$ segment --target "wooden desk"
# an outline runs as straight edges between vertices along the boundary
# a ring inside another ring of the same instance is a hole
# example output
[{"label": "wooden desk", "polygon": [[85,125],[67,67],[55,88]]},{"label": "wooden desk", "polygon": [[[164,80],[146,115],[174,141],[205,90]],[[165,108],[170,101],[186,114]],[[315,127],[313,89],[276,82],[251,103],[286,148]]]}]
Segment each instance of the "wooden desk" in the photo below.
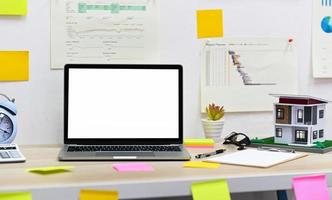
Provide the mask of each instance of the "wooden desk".
[{"label": "wooden desk", "polygon": [[[46,199],[50,200],[55,199],[77,199],[80,188],[117,189],[120,193],[120,198],[136,198],[191,195],[190,189],[191,183],[196,182],[214,179],[227,179],[231,192],[266,191],[284,189],[291,189],[291,178],[294,176],[310,174],[324,173],[328,175],[329,186],[332,186],[332,153],[322,154],[310,154],[309,156],[265,169],[227,165],[223,165],[218,169],[204,169],[182,168],[183,162],[149,162],[156,170],[152,172],[141,172],[119,173],[112,169],[112,162],[61,162],[57,161],[57,156],[61,146],[52,145],[40,145],[38,146],[20,146],[21,150],[28,160],[24,163],[10,164],[0,164],[0,191],[32,191],[35,199]],[[50,166],[54,165],[72,165],[76,167],[71,172],[52,175],[38,175],[25,172],[25,169],[33,167]],[[210,150],[195,150],[191,151],[192,155],[199,153],[212,151]],[[227,152],[235,151],[233,148],[229,148]]]}]

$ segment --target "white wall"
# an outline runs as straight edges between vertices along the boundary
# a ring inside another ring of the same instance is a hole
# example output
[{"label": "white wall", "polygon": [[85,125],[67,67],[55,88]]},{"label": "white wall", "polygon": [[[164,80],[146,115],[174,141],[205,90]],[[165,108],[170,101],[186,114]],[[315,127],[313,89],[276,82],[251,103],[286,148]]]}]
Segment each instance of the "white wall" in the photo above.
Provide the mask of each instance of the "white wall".
[{"label": "white wall", "polygon": [[[289,1],[281,0],[219,0],[199,1],[177,0],[158,0],[160,4],[160,24],[161,62],[166,63],[181,63],[184,67],[184,133],[186,137],[199,137],[203,136],[199,113],[200,99],[199,85],[200,79],[199,54],[200,46],[202,41],[196,39],[196,8],[224,8],[225,36],[283,36],[295,38],[298,45],[299,80],[300,92],[313,95],[332,100],[331,88],[332,84],[332,79],[313,79],[312,75],[310,54],[311,40],[311,0],[293,0]],[[0,49],[30,49],[30,80],[26,82],[14,82],[0,83],[0,92],[4,93],[17,99],[18,112],[18,134],[16,142],[22,144],[61,143],[63,130],[63,70],[50,70],[50,4],[48,0],[29,0],[29,14],[25,17],[6,17],[0,16]],[[272,112],[258,112],[256,113],[235,113],[226,115],[226,121],[225,134],[231,131],[242,131],[256,137],[265,134],[273,134],[273,117]],[[332,120],[332,106],[328,106],[326,116]],[[327,123],[326,133],[332,132],[332,126]]]}]

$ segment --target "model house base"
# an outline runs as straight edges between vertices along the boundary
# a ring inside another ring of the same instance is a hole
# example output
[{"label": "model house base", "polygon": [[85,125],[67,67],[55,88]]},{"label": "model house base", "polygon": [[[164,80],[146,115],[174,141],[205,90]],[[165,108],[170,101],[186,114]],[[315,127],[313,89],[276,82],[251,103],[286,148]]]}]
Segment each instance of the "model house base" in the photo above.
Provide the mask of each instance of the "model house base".
[{"label": "model house base", "polygon": [[286,144],[275,143],[274,139],[276,138],[273,135],[272,137],[260,138],[252,138],[251,141],[250,147],[267,147],[279,149],[291,149],[297,151],[307,152],[314,153],[318,153],[322,154],[324,153],[331,152],[332,150],[332,140],[326,140],[322,142],[315,142],[313,146],[298,145]]}]

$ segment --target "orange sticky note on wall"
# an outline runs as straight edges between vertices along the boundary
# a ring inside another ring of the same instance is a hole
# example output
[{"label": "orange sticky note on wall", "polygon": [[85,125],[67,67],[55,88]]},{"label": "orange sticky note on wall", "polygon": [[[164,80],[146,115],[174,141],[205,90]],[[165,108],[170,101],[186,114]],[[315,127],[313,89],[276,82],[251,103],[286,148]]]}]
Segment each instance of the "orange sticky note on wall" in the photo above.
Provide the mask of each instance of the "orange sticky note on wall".
[{"label": "orange sticky note on wall", "polygon": [[220,9],[217,9],[213,10],[198,10],[196,14],[197,14],[197,37],[200,38],[219,37],[223,37],[223,11]]},{"label": "orange sticky note on wall", "polygon": [[80,193],[79,200],[118,200],[118,192],[114,191],[100,190],[95,190],[83,189],[85,190],[81,190]]},{"label": "orange sticky note on wall", "polygon": [[29,80],[29,52],[27,51],[0,51],[0,81],[24,81]]}]

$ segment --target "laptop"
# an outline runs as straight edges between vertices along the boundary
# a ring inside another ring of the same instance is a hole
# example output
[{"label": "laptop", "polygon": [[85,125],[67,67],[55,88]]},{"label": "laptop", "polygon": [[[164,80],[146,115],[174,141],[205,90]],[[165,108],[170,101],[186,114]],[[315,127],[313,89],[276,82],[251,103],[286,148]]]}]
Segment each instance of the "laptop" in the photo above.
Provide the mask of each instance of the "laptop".
[{"label": "laptop", "polygon": [[59,160],[63,161],[104,160],[189,160],[190,156],[183,146],[183,81],[182,65],[133,65],[67,64],[64,69],[64,146],[59,155]]}]

